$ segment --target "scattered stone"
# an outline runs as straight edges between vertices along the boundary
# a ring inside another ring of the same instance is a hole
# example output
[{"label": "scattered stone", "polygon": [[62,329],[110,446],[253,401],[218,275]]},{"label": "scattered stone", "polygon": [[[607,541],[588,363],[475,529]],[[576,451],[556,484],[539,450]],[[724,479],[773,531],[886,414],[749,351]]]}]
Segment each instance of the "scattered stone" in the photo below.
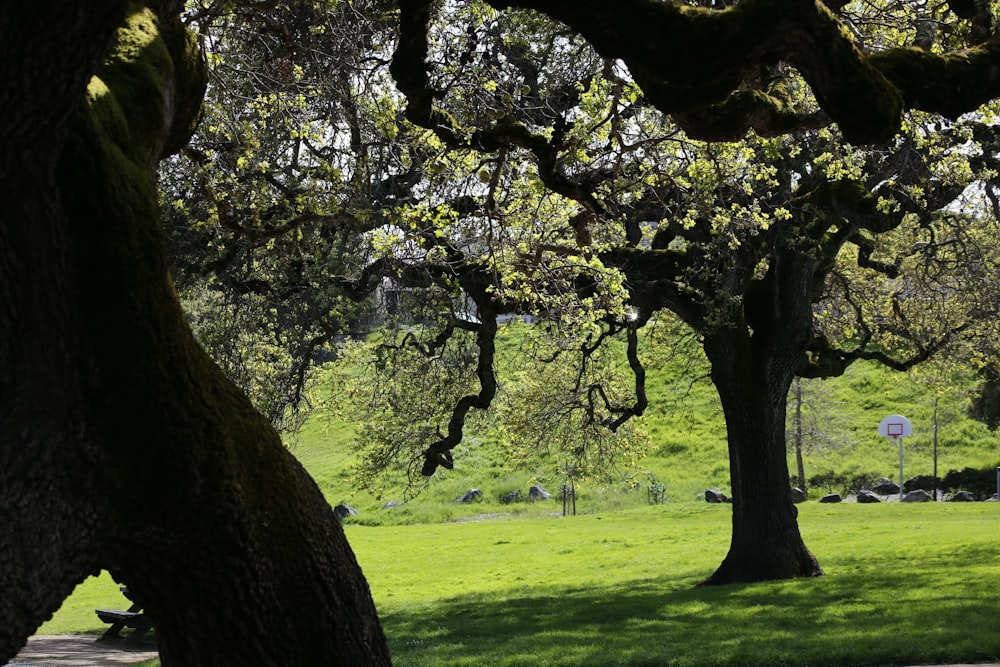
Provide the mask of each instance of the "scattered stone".
[{"label": "scattered stone", "polygon": [[842,500],[842,495],[835,493],[827,494],[820,498],[818,502],[823,503],[840,503]]},{"label": "scattered stone", "polygon": [[950,502],[973,502],[975,499],[972,493],[968,491],[959,491],[952,495],[948,500]]},{"label": "scattered stone", "polygon": [[483,494],[481,490],[474,488],[470,490],[454,501],[458,503],[470,503],[482,500]]},{"label": "scattered stone", "polygon": [[383,505],[383,509],[390,509],[394,507],[404,506],[404,503],[399,501],[389,501]]},{"label": "scattered stone", "polygon": [[931,495],[927,492],[921,489],[918,489],[905,494],[900,501],[909,503],[918,502],[927,502],[932,500]]},{"label": "scattered stone", "polygon": [[724,503],[729,502],[728,497],[720,491],[716,489],[709,489],[704,492],[705,501],[709,503]]},{"label": "scattered stone", "polygon": [[906,480],[904,483],[903,488],[904,492],[908,492],[920,489],[927,491],[933,490],[938,484],[936,484],[937,480],[931,475],[918,475]]},{"label": "scattered stone", "polygon": [[863,489],[857,492],[856,498],[857,502],[863,504],[878,503],[882,500],[874,493],[872,491]]},{"label": "scattered stone", "polygon": [[516,489],[500,496],[500,502],[504,504],[508,504],[516,502],[520,500],[521,494],[521,489]]},{"label": "scattered stone", "polygon": [[530,501],[546,500],[550,498],[551,496],[545,489],[540,486],[536,485],[530,487],[528,495]]},{"label": "scattered stone", "polygon": [[345,518],[358,515],[356,509],[345,503],[341,503],[334,507],[333,510],[335,516],[339,521],[343,521]]},{"label": "scattered stone", "polygon": [[791,489],[791,498],[792,502],[797,504],[804,502],[807,498],[806,494],[801,488],[795,487]]},{"label": "scattered stone", "polygon": [[872,490],[877,494],[885,496],[886,495],[898,494],[900,491],[899,485],[886,478],[882,478],[874,484]]}]

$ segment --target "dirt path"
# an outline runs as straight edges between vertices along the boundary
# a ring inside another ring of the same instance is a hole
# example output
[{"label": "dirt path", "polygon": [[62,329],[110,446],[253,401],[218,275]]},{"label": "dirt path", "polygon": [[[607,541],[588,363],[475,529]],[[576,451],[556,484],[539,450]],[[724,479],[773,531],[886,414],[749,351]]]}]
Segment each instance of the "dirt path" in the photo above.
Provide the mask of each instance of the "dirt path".
[{"label": "dirt path", "polygon": [[100,641],[93,635],[65,635],[59,636],[40,635],[29,638],[26,646],[7,667],[13,667],[30,665],[36,667],[117,667],[136,664],[158,656],[153,639],[133,642],[126,639],[108,642]]}]

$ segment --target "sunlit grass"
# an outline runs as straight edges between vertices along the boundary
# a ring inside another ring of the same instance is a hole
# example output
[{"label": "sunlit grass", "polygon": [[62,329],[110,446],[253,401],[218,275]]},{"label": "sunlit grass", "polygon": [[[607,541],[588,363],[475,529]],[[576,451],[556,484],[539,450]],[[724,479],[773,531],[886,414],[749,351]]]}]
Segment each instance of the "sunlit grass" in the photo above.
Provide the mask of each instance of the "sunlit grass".
[{"label": "sunlit grass", "polygon": [[[345,530],[370,583],[397,666],[407,666],[679,666],[811,665],[819,667],[985,661],[1000,659],[1000,557],[1000,504],[800,504],[800,523],[806,541],[828,574],[815,579],[720,587],[698,587],[720,562],[729,545],[730,506],[687,503],[569,517],[548,516],[516,517],[440,524],[372,527],[350,524]],[[119,605],[122,598],[109,578],[87,580],[42,631],[52,633],[95,632],[94,607]]]},{"label": "sunlit grass", "polygon": [[597,516],[522,520],[514,519],[437,526],[349,529],[349,537],[365,569],[398,665],[863,665],[996,659],[1000,652],[995,620],[999,611],[1000,505],[842,505],[832,508],[815,504],[802,507],[803,532],[829,575],[818,579],[723,587],[696,587],[722,559],[728,545],[729,516],[726,507],[662,507]]},{"label": "sunlit grass", "polygon": [[[385,500],[402,500],[396,489],[380,499],[354,490],[349,468],[355,449],[350,423],[311,418],[293,448],[331,503],[350,502],[362,512],[345,527],[373,591],[398,666],[521,665],[722,665],[875,665],[981,661],[1000,658],[1000,505],[996,503],[911,505],[898,503],[821,505],[811,501],[800,506],[800,529],[829,576],[811,580],[716,588],[697,587],[725,557],[730,535],[730,507],[695,502],[698,493],[715,485],[729,492],[725,428],[713,388],[706,381],[651,371],[651,406],[645,419],[654,450],[630,479],[641,484],[580,485],[577,517],[559,517],[560,502],[500,504],[499,495],[516,487],[524,493],[537,471],[507,470],[476,444],[476,432],[456,455],[456,470],[438,473],[425,493],[401,507],[382,509]],[[843,413],[847,446],[807,456],[807,476],[823,470],[870,472],[895,478],[899,458],[894,447],[876,435],[875,426],[884,415],[896,411],[910,416],[916,434],[906,442],[906,475],[931,473],[927,396],[919,382],[860,364],[830,383],[833,408]],[[1000,463],[996,435],[962,417],[954,399],[941,433],[941,470]],[[101,633],[94,609],[127,605],[113,581],[106,575],[83,583],[40,633]],[[668,504],[647,507],[643,470],[652,471],[667,488]],[[485,501],[463,506],[452,501],[472,486],[483,489]]]}]

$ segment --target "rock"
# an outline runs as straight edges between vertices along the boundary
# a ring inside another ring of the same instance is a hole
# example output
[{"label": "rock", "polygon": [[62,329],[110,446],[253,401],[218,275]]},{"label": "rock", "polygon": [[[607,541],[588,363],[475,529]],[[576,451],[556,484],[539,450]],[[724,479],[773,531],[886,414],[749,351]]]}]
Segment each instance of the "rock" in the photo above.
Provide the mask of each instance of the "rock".
[{"label": "rock", "polygon": [[881,502],[880,498],[876,494],[869,490],[863,490],[858,491],[856,498],[857,502],[865,504],[876,503]]},{"label": "rock", "polygon": [[383,505],[383,509],[390,509],[394,507],[404,506],[404,503],[397,501],[389,501]]},{"label": "rock", "polygon": [[905,480],[903,487],[904,492],[908,492],[920,489],[927,491],[931,491],[935,488],[937,479],[930,475],[919,475]]},{"label": "rock", "polygon": [[887,495],[898,494],[900,490],[899,486],[895,483],[886,478],[882,478],[873,485],[872,491],[880,495]]},{"label": "rock", "polygon": [[947,500],[950,502],[972,502],[975,500],[973,494],[967,491],[959,491],[954,494]]},{"label": "rock", "polygon": [[827,494],[820,498],[818,502],[823,503],[839,503],[843,500],[841,494],[831,493]]},{"label": "rock", "polygon": [[909,503],[916,502],[927,502],[932,500],[931,495],[927,492],[921,489],[918,489],[905,494],[900,501]]},{"label": "rock", "polygon": [[521,496],[521,489],[516,489],[500,496],[500,502],[504,504],[508,504],[519,501]]},{"label": "rock", "polygon": [[483,494],[481,490],[474,488],[470,490],[454,501],[458,503],[470,503],[482,500]]},{"label": "rock", "polygon": [[345,503],[341,503],[334,507],[333,510],[335,516],[339,521],[343,521],[345,518],[358,515],[356,509]]},{"label": "rock", "polygon": [[802,489],[795,487],[790,490],[792,502],[797,504],[803,502],[807,499],[806,493]]},{"label": "rock", "polygon": [[540,486],[535,485],[530,487],[528,495],[529,500],[535,501],[542,500],[547,500],[552,496],[545,490]]},{"label": "rock", "polygon": [[729,501],[728,497],[720,491],[716,489],[709,489],[704,492],[706,502],[711,503],[725,503]]}]

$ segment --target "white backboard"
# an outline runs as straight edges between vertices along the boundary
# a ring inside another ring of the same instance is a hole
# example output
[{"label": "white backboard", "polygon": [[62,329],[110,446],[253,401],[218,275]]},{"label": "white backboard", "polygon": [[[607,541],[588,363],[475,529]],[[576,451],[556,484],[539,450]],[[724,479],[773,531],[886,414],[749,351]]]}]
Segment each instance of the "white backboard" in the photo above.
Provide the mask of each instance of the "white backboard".
[{"label": "white backboard", "polygon": [[880,423],[878,429],[879,436],[895,439],[912,435],[912,424],[908,419],[900,415],[891,415],[884,418]]}]

